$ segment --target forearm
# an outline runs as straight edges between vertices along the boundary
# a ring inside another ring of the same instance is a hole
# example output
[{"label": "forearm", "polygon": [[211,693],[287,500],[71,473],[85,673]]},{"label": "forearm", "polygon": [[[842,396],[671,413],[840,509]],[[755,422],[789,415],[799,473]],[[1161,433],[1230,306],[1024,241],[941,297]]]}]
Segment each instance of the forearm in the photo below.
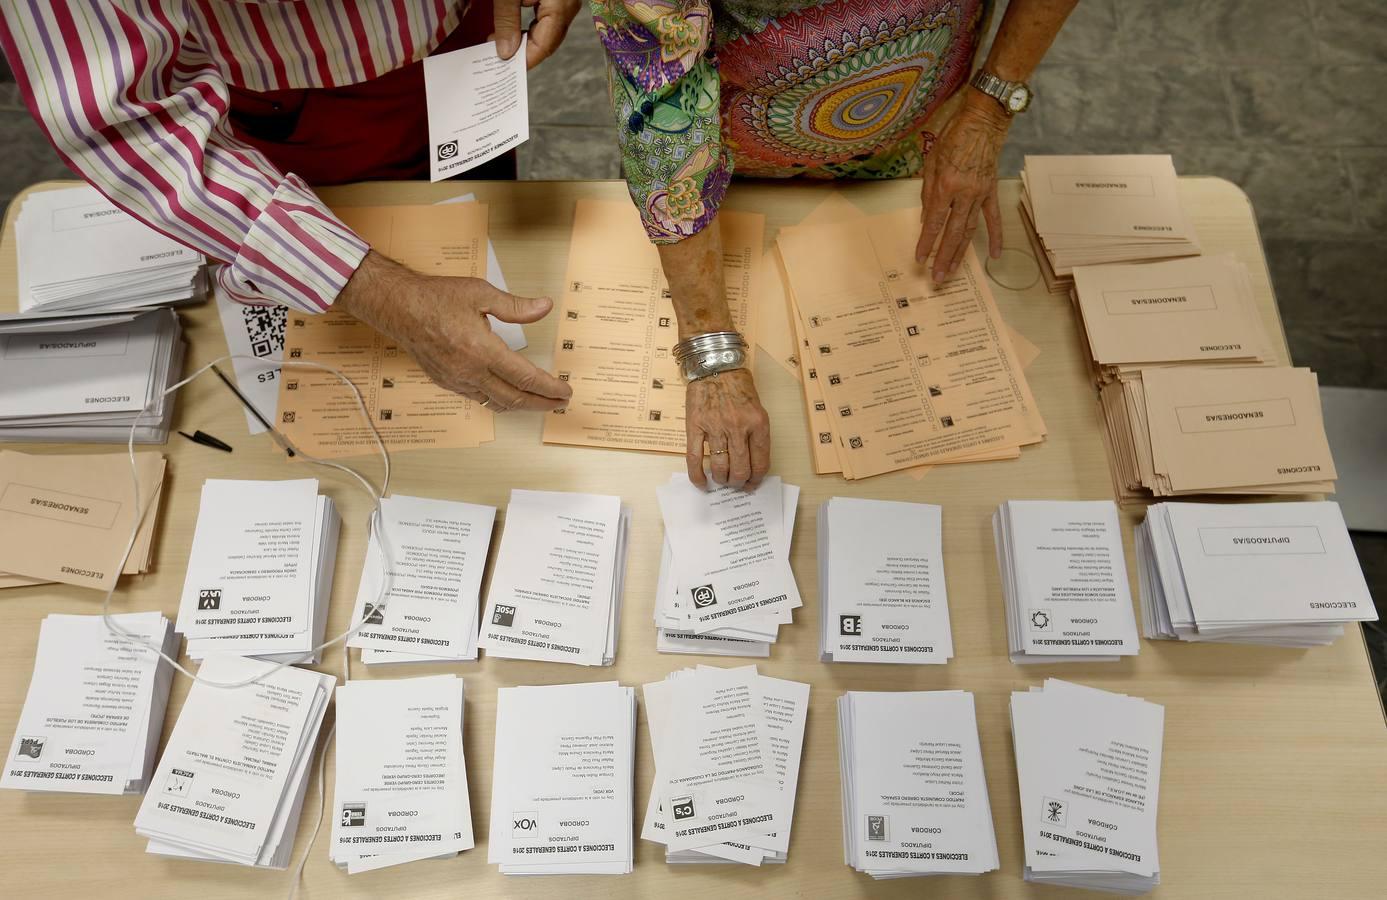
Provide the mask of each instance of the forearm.
[{"label": "forearm", "polygon": [[704,333],[735,330],[725,291],[722,245],[718,223],[716,219],[701,231],[677,243],[660,245],[659,250],[677,320],[680,340]]},{"label": "forearm", "polygon": [[1057,35],[1069,15],[1079,0],[1011,0],[1006,10],[996,36],[983,65],[984,69],[1007,81],[1025,81],[1030,77]]}]

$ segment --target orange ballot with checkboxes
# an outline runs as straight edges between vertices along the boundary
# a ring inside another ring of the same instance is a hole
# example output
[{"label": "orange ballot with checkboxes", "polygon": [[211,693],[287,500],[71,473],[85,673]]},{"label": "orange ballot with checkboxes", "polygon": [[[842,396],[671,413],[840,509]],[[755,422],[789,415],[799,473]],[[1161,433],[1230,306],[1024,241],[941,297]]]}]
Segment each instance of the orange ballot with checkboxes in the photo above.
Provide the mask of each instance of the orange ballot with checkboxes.
[{"label": "orange ballot with checkboxes", "polygon": [[918,232],[918,210],[908,208],[856,221],[781,229],[777,242],[805,341],[806,375],[822,389],[826,426],[845,478],[856,479],[928,464],[1007,458],[1044,438],[1045,428],[1023,372],[1023,367],[972,249],[956,277],[941,285],[933,285],[928,268],[914,260],[914,237]]},{"label": "orange ballot with checkboxes", "polygon": [[[685,383],[671,351],[678,339],[678,327],[658,251],[645,234],[637,212],[630,203],[579,200],[576,208],[554,353],[555,372],[574,389],[568,407],[547,416],[543,432],[544,443],[685,453]],[[735,328],[753,345],[752,297],[761,279],[764,215],[724,210],[717,215],[724,251],[725,290]]]}]

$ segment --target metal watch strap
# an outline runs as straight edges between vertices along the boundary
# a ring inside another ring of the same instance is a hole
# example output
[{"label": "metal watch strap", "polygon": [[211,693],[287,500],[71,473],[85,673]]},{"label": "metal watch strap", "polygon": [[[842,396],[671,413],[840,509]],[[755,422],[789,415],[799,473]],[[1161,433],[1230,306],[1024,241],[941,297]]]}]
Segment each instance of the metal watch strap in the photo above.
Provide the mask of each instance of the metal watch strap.
[{"label": "metal watch strap", "polygon": [[1010,107],[1008,102],[1011,92],[1022,84],[1017,82],[1010,82],[980,68],[974,73],[969,83],[978,90],[997,101],[1008,115],[1014,115],[1014,111]]}]

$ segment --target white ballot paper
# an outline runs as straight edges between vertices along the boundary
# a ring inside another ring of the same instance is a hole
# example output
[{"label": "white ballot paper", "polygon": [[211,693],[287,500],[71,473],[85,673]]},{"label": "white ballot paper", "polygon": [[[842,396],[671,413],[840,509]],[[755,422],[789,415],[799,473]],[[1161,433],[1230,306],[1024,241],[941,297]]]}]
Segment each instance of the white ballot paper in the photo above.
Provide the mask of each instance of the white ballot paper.
[{"label": "white ballot paper", "polygon": [[1036,501],[1014,500],[1003,503],[992,517],[995,545],[1007,614],[1009,650],[1013,663],[1108,661],[1139,653],[1139,644],[1127,574],[1117,507],[1112,501]]},{"label": "white ballot paper", "polygon": [[451,856],[474,846],[463,744],[465,682],[459,677],[448,675],[398,680],[351,681],[337,688],[335,794],[330,859],[351,874],[429,858]]},{"label": "white ballot paper", "polygon": [[1137,543],[1144,628],[1147,637],[1304,647],[1330,643],[1343,634],[1344,624],[1379,618],[1337,502],[1324,501],[1238,504],[1162,503],[1148,507],[1147,519],[1137,528]]},{"label": "white ballot paper", "polygon": [[[772,614],[742,619],[738,625],[699,632],[692,631],[691,610],[687,592],[681,591],[678,585],[673,551],[667,534],[663,544],[654,608],[654,615],[657,628],[657,651],[663,653],[736,657],[765,658],[769,656],[770,646],[777,638],[780,625],[789,623],[791,614]],[[782,483],[782,520],[785,557],[787,561],[792,544],[794,524],[800,490],[798,486]],[[675,475],[670,479],[673,484],[686,480],[685,476]]]},{"label": "white ballot paper", "polygon": [[667,846],[666,861],[672,863],[785,863],[787,856],[809,699],[809,685],[759,675],[754,666],[729,669],[702,667],[674,672],[664,681],[643,686],[656,770],[641,837]]},{"label": "white ballot paper", "polygon": [[838,700],[839,741],[845,863],[877,879],[952,873],[981,874],[1000,867],[978,734],[973,694],[963,691],[930,692],[847,692]]},{"label": "white ballot paper", "polygon": [[[218,289],[214,298],[229,354],[238,358],[231,360],[237,386],[250,404],[268,421],[273,421],[276,414],[287,317],[287,307],[272,304],[252,305],[237,302]],[[243,410],[248,428],[251,435],[263,433],[266,429],[250,410]]]},{"label": "white ballot paper", "polygon": [[622,508],[620,497],[572,493],[517,490],[512,490],[504,530],[488,592],[478,643],[490,656],[591,665],[610,665],[614,660],[624,578],[630,511]]},{"label": "white ballot paper", "polygon": [[[42,621],[32,678],[0,782],[0,787],[24,790],[105,794],[142,793],[153,769],[174,669],[162,663],[156,652],[111,632],[100,615],[50,615]],[[159,611],[111,615],[112,624],[176,658],[178,642],[170,623]]]},{"label": "white ballot paper", "polygon": [[275,670],[270,662],[217,654],[208,658],[199,670],[200,678],[227,685],[262,676],[261,680],[235,688],[217,687],[199,680],[193,684],[135,820],[136,833],[149,838],[148,853],[269,868],[285,868],[290,859],[316,741],[334,682],[333,676],[291,667]]},{"label": "white ballot paper", "polygon": [[488,859],[509,875],[580,874],[629,874],[633,865],[633,784],[636,705],[634,690],[614,682],[498,688]]},{"label": "white ballot paper", "polygon": [[1156,828],[1165,709],[1148,701],[1048,678],[1043,689],[1012,693],[1011,714],[1019,786],[1027,881],[1131,894],[1146,893],[1160,883]]},{"label": "white ballot paper", "polygon": [[820,570],[820,660],[829,662],[948,663],[953,650],[942,553],[942,510],[938,505],[838,497],[832,497],[820,506],[818,523],[818,554]]},{"label": "white ballot paper", "polygon": [[313,649],[323,642],[341,521],[330,498],[318,495],[318,481],[311,479],[284,481],[241,481],[208,479],[204,486],[175,629],[187,637],[189,658],[198,659],[217,653],[232,653],[277,661],[318,661]]},{"label": "white ballot paper", "polygon": [[463,173],[524,143],[529,136],[527,81],[526,73],[527,39],[522,36],[520,47],[509,61],[498,58],[494,41],[424,58],[424,69],[430,152],[430,179],[435,182]]},{"label": "white ballot paper", "polygon": [[[791,611],[803,604],[788,561],[789,543],[785,526],[785,492],[780,477],[769,476],[753,491],[724,486],[701,490],[679,472],[657,490],[667,538],[673,551],[679,603],[683,604],[689,631],[697,634],[716,631],[724,635],[774,640],[776,624],[791,621]],[[746,629],[739,635],[732,629]]]},{"label": "white ballot paper", "polygon": [[418,660],[476,660],[479,598],[496,508],[459,502],[395,495],[381,501],[382,526],[393,560],[387,595],[380,601],[385,579],[383,558],[374,531],[369,543],[351,622],[365,622],[346,644],[351,647],[387,651],[385,658],[366,661],[402,661],[394,651],[421,655]]}]

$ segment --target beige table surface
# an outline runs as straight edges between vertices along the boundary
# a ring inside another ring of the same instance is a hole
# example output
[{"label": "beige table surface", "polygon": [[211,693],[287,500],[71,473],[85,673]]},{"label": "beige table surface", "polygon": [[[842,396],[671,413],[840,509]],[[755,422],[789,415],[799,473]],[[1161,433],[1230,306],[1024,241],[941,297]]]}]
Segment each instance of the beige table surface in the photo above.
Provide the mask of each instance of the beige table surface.
[{"label": "beige table surface", "polygon": [[[1019,667],[1008,662],[1003,607],[988,517],[1007,498],[1093,499],[1112,496],[1093,398],[1068,301],[1037,286],[1020,294],[994,286],[1003,316],[1044,351],[1027,373],[1050,432],[1047,441],[1013,461],[936,468],[919,482],[899,473],[852,483],[811,474],[799,385],[767,357],[757,361],[758,384],[773,421],[773,472],[803,487],[792,562],[806,603],[761,671],[813,684],[789,862],[783,866],[666,866],[662,847],[636,839],[636,871],[622,878],[504,878],[486,863],[496,688],[501,686],[615,679],[638,687],[683,666],[718,659],[655,654],[651,607],[663,530],[653,488],[683,464],[678,456],[542,446],[539,415],[500,416],[496,442],[474,450],[402,452],[394,455],[394,492],[505,506],[511,487],[620,494],[635,513],[617,664],[607,669],[493,659],[431,667],[367,668],[353,661],[353,677],[371,678],[458,672],[467,682],[465,743],[476,847],[455,860],[422,862],[348,878],[327,861],[327,822],[306,871],[302,897],[622,897],[723,898],[761,890],[766,896],[1060,897],[1060,889],[1024,885],[1014,762],[1008,715],[1008,694],[1055,676],[1165,704],[1166,724],[1159,818],[1163,898],[1375,897],[1387,893],[1387,729],[1359,629],[1331,646],[1305,651],[1144,641],[1139,656],[1121,662]],[[876,883],[843,865],[835,702],[847,690],[965,689],[974,692],[1002,868],[990,875]],[[814,512],[834,494],[938,503],[944,508],[944,555],[956,657],[946,666],[818,663]],[[151,857],[131,826],[140,798],[2,793],[0,799],[5,894],[42,897],[261,898],[287,892],[288,874]],[[175,427],[206,430],[236,446],[231,456],[173,438],[153,574],[123,581],[116,609],[176,612],[203,479],[318,477],[344,515],[328,633],[346,628],[366,541],[364,495],[338,473],[286,462],[265,436],[247,437],[241,410],[210,375],[179,396]],[[575,199],[626,197],[620,183],[470,183],[357,185],[323,192],[338,205],[428,203],[471,190],[490,205],[490,232],[510,287],[519,293],[558,296]],[[0,742],[11,736],[29,680],[40,620],[47,614],[97,612],[99,596],[76,587],[47,586],[0,593]],[[1206,252],[1232,251],[1248,265],[1261,312],[1278,337],[1282,333],[1251,208],[1238,188],[1214,179],[1183,179],[1181,191]],[[728,206],[766,213],[768,243],[778,226],[797,222],[827,195],[825,186],[736,184]],[[191,350],[188,368],[226,352],[213,306],[183,313]],[[847,195],[869,213],[917,203],[918,181],[847,186]],[[0,310],[15,305],[13,220],[15,201],[0,246]],[[642,814],[653,773],[643,711],[637,732],[636,811]],[[1027,246],[1016,211],[1017,181],[1002,188],[1008,247]],[[553,322],[529,326],[530,357],[546,365],[552,352]],[[295,853],[301,853],[317,811],[318,792],[311,787]],[[178,678],[165,725],[167,737],[189,685]],[[1135,597],[1131,527],[1140,514],[1130,509],[1122,517]],[[365,457],[364,470],[378,474],[379,461]]]}]

